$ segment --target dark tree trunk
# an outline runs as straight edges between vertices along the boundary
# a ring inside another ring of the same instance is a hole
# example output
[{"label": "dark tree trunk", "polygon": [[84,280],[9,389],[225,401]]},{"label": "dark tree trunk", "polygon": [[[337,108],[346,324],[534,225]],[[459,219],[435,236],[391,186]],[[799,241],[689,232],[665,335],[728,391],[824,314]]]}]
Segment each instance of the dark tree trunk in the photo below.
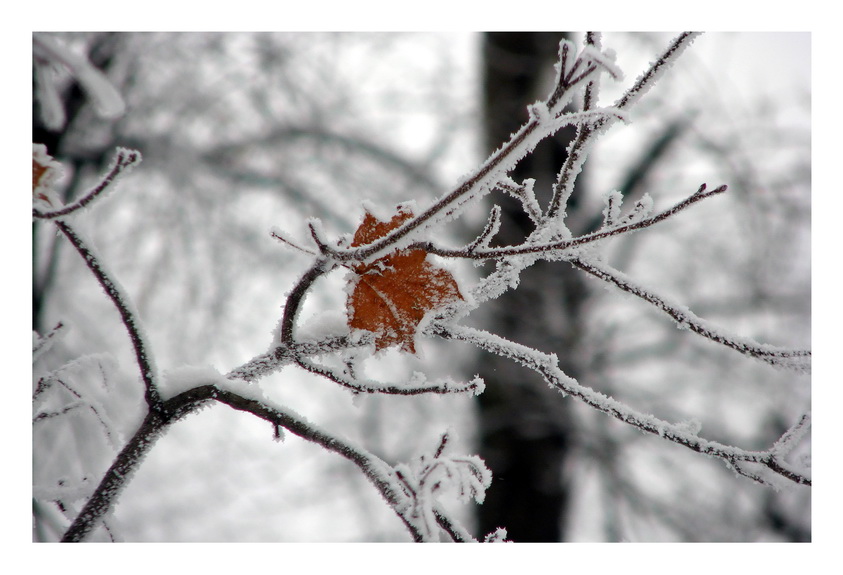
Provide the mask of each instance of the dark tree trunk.
[{"label": "dark tree trunk", "polygon": [[[565,540],[565,520],[569,507],[569,490],[563,470],[573,443],[573,429],[570,425],[569,406],[560,393],[550,390],[539,377],[504,358],[483,355],[478,370],[487,382],[487,390],[480,398],[481,454],[495,475],[484,504],[479,507],[479,527],[484,534],[505,526],[510,539],[519,542],[549,542]],[[558,355],[563,371],[578,378],[577,344],[583,306],[587,293],[582,277],[567,265],[539,263],[523,272],[519,288],[504,295],[492,305],[485,321],[494,332],[520,343]],[[551,86],[561,33],[488,33],[484,39],[484,76],[486,141],[489,152],[500,146],[527,118],[526,105],[546,97]],[[566,157],[566,147],[575,133],[568,130],[540,144],[535,153],[521,161],[511,176],[517,181],[534,177],[536,195],[542,207],[546,208],[556,176]],[[517,201],[497,195],[493,199],[502,206],[502,226],[496,241],[500,244],[517,244],[532,231],[532,224]],[[568,206],[568,222],[577,221],[576,203]]]}]

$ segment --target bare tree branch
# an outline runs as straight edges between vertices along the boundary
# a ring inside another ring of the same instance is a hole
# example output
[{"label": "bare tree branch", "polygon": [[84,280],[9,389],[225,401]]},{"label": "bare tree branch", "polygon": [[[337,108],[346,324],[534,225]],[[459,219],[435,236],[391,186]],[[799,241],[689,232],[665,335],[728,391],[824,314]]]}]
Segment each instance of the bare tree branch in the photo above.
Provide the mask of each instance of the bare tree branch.
[{"label": "bare tree branch", "polygon": [[76,249],[101,286],[112,301],[120,315],[123,324],[129,334],[135,353],[136,359],[145,388],[145,399],[150,408],[157,409],[161,404],[161,400],[157,385],[157,371],[137,313],[131,301],[120,284],[106,270],[101,263],[100,259],[89,243],[83,239],[80,233],[63,220],[56,220],[54,223]]}]

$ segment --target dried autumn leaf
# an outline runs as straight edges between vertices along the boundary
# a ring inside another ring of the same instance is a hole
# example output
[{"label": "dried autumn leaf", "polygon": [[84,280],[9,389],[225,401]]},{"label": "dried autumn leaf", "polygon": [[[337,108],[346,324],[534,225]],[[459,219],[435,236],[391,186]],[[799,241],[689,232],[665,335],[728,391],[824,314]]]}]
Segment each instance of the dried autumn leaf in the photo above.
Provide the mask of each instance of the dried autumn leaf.
[{"label": "dried autumn leaf", "polygon": [[57,193],[53,187],[54,182],[59,179],[62,173],[62,166],[50,156],[47,152],[46,146],[42,144],[33,144],[33,197],[34,199],[43,201],[52,206],[56,206],[60,203],[58,199]]},{"label": "dried autumn leaf", "polygon": [[[462,299],[456,282],[449,272],[427,261],[427,252],[421,249],[410,249],[395,252],[368,264],[354,265],[355,276],[352,280],[353,289],[348,301],[349,327],[376,333],[375,348],[379,350],[398,344],[404,351],[415,353],[414,339],[417,328],[427,312]],[[351,245],[355,247],[373,242],[397,228],[414,215],[407,207],[399,207],[398,213],[388,222],[380,221],[368,212],[355,234]]]}]

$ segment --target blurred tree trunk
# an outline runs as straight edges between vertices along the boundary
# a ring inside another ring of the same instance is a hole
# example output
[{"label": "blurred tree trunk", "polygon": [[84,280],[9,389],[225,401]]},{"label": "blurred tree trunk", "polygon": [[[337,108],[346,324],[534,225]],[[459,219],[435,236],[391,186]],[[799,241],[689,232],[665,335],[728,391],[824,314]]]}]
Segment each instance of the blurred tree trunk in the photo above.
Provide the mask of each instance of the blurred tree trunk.
[{"label": "blurred tree trunk", "polygon": [[[501,526],[506,528],[510,539],[517,542],[548,542],[565,540],[565,518],[569,507],[569,489],[563,471],[573,443],[568,404],[558,392],[549,389],[539,377],[506,359],[483,355],[477,370],[485,379],[488,388],[479,401],[481,455],[493,471],[494,481],[478,514],[480,532],[488,533]],[[577,343],[587,291],[582,278],[573,268],[540,262],[524,272],[518,291],[511,291],[490,305],[490,312],[484,318],[493,331],[515,341],[559,356],[561,368],[568,374],[578,379]],[[527,119],[526,106],[547,96],[562,33],[487,33],[484,38],[485,139],[488,153],[497,148]],[[521,161],[511,176],[517,181],[534,177],[536,197],[545,209],[556,177],[566,157],[566,147],[575,134],[573,128],[543,142],[533,154]],[[517,200],[497,196],[502,209],[502,226],[496,240],[502,245],[520,243],[533,226]],[[577,216],[576,192],[568,209],[568,227],[585,218]]]}]

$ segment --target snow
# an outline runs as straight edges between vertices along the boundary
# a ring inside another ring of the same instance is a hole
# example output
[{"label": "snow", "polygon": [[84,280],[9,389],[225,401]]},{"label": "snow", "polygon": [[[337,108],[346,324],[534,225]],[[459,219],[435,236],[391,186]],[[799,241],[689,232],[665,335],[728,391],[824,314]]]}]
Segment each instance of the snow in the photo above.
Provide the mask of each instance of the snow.
[{"label": "snow", "polygon": [[605,71],[615,80],[619,81],[624,79],[624,72],[616,65],[616,55],[614,50],[608,49],[602,51],[596,47],[591,45],[585,45],[582,50],[580,57],[590,61],[600,66]]},{"label": "snow", "polygon": [[531,121],[542,123],[550,122],[551,117],[550,112],[548,109],[547,102],[539,101],[528,106],[528,114]]},{"label": "snow", "polygon": [[229,380],[218,371],[212,367],[208,366],[182,366],[164,372],[161,385],[159,390],[161,394],[162,399],[167,400],[179,394],[199,386],[210,385],[228,385]]},{"label": "snow", "polygon": [[[415,200],[410,200],[400,203],[394,207],[386,205],[382,202],[378,202],[371,200],[363,200],[361,204],[365,212],[371,215],[381,222],[388,222],[397,214],[408,213],[415,213],[419,211]],[[362,215],[358,225],[362,223]]]},{"label": "snow", "polygon": [[350,334],[348,326],[346,314],[335,310],[325,310],[317,313],[303,322],[297,329],[297,339],[301,341],[320,341],[328,337],[332,337],[346,335]]}]

